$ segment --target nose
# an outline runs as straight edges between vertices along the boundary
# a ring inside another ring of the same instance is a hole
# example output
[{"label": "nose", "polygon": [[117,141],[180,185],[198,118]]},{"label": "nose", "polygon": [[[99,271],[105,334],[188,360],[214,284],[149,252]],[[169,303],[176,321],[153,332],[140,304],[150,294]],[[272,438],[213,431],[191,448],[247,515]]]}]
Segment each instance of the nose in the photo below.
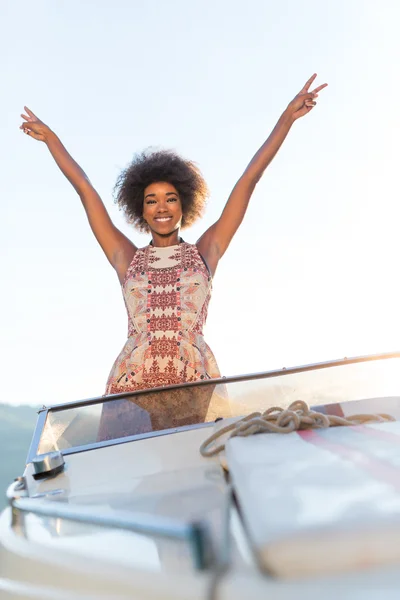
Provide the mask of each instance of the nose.
[{"label": "nose", "polygon": [[164,213],[168,211],[168,207],[166,201],[164,200],[165,201],[161,201],[158,206],[158,213]]}]

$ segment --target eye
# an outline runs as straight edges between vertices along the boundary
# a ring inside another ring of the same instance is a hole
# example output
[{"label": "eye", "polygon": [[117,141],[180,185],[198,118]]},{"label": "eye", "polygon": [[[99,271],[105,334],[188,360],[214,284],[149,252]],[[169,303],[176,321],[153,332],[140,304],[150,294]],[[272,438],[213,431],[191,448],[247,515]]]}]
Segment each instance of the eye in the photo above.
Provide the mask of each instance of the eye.
[{"label": "eye", "polygon": [[175,197],[170,197],[169,199],[168,197],[168,202],[177,202],[177,198]]},{"label": "eye", "polygon": [[150,205],[148,204],[154,204],[157,202],[154,200],[147,200],[146,203],[146,204]]}]

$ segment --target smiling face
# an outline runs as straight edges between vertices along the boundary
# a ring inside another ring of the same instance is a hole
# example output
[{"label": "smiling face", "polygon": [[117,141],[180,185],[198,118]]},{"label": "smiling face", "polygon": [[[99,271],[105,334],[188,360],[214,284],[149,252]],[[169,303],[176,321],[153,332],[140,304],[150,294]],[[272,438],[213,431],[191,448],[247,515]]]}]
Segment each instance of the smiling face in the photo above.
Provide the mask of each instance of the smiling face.
[{"label": "smiling face", "polygon": [[182,209],[180,197],[176,189],[172,184],[165,182],[157,182],[151,184],[145,188],[144,194],[143,213],[143,217],[147,223],[152,233],[165,237],[170,236],[180,228],[182,219]]}]

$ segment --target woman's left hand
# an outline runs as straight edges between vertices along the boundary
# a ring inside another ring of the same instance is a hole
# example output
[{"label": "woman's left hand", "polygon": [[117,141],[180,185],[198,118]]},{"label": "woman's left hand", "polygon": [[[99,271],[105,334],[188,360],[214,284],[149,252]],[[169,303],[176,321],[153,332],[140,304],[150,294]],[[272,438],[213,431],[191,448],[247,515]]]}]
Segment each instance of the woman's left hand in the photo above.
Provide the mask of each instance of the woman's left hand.
[{"label": "woman's left hand", "polygon": [[309,113],[313,109],[316,104],[316,98],[318,98],[318,93],[328,85],[326,83],[321,85],[310,91],[309,90],[312,84],[318,75],[314,74],[306,83],[302,89],[289,104],[285,112],[293,121]]}]

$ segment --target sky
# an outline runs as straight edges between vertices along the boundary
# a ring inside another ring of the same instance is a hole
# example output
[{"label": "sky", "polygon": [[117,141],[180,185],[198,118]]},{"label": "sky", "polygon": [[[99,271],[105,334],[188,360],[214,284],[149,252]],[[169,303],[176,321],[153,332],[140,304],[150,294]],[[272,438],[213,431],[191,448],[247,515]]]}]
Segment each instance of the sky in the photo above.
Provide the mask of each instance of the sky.
[{"label": "sky", "polygon": [[28,138],[18,129],[25,104],[57,133],[99,191],[115,223],[140,247],[149,241],[125,223],[112,198],[116,177],[138,151],[147,147],[172,148],[199,164],[212,193],[204,218],[182,236],[192,243],[218,218],[232,188],[258,147],[264,142],[283,110],[313,72],[318,73],[317,83],[328,83],[312,113],[295,123],[280,151],[256,189],[244,221],[217,270],[205,335],[224,375],[261,371],[349,356],[400,350],[399,223],[398,139],[400,122],[399,98],[400,6],[397,0],[310,0],[301,4],[296,0],[179,0],[140,2],[133,0],[49,1],[1,0],[0,9],[1,95],[0,185],[2,216],[0,220],[1,280],[0,312],[2,381],[0,402],[48,405],[102,395],[111,366],[126,340],[127,320],[118,280],[89,229],[79,198],[53,162],[44,144]]}]

